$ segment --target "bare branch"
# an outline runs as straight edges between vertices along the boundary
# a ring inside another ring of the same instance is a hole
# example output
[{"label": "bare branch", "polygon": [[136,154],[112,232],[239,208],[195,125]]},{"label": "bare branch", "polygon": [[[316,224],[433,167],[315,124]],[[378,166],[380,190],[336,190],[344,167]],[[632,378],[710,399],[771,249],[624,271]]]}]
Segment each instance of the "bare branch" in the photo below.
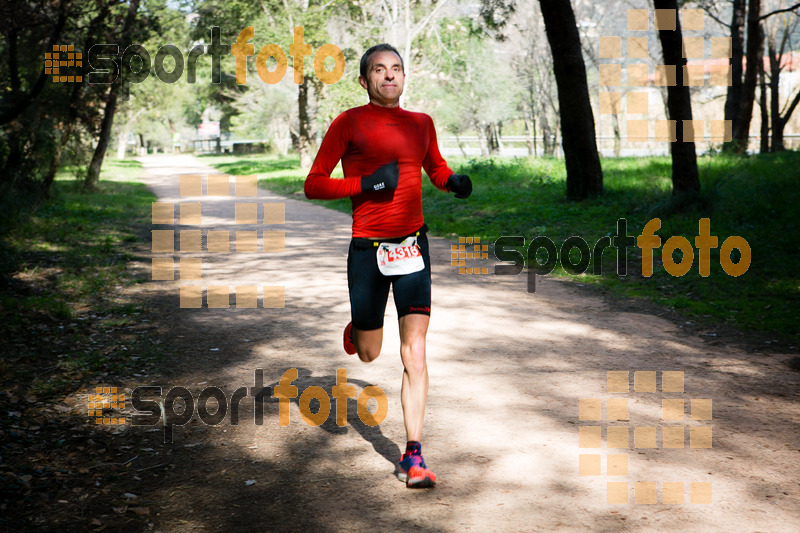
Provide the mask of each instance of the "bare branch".
[{"label": "bare branch", "polygon": [[787,42],[788,42],[789,32],[787,31],[788,27],[788,24],[784,23],[783,34],[780,46],[778,50],[779,58],[783,56]]},{"label": "bare branch", "polygon": [[794,5],[790,7],[777,10],[771,12],[766,14],[759,17],[759,20],[762,20],[777,14],[788,12],[792,12],[799,8],[800,8],[800,1]]},{"label": "bare branch", "polygon": [[800,103],[800,90],[795,96],[795,97],[790,106],[786,112],[781,119],[785,122],[784,123],[788,122],[791,116],[795,109]]},{"label": "bare branch", "polygon": [[435,8],[424,18],[415,25],[412,29],[408,38],[410,42],[424,29],[431,20],[443,6],[447,4],[449,0],[440,0],[437,4]]},{"label": "bare branch", "polygon": [[710,6],[703,4],[701,8],[710,18],[722,26],[730,29],[731,24],[723,21],[718,18],[711,10]]}]

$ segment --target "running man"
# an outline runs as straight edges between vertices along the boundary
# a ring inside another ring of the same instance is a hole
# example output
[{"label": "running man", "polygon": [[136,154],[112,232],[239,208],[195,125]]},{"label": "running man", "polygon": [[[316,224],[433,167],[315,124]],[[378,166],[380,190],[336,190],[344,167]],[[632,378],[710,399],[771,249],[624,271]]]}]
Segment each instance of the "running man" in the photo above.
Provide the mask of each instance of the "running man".
[{"label": "running man", "polygon": [[[432,183],[440,190],[455,193],[455,198],[467,198],[473,190],[468,176],[453,174],[440,154],[432,119],[426,114],[406,111],[399,106],[405,79],[403,60],[395,48],[387,44],[380,44],[367,50],[361,59],[359,82],[369,95],[369,104],[344,111],[332,122],[305,182],[305,195],[311,199],[333,199],[350,197],[353,208],[352,238],[348,258],[348,283],[351,307],[351,320],[343,332],[344,349],[366,363],[376,360],[382,348],[384,315],[391,285],[399,322],[401,360],[404,366],[401,396],[408,445],[399,462],[400,478],[409,487],[433,487],[437,478],[423,460],[420,443],[428,388],[426,357],[426,337],[430,316],[431,294],[430,261],[421,201],[422,192],[421,167],[425,170]],[[341,159],[345,179],[332,179],[330,174]]]}]

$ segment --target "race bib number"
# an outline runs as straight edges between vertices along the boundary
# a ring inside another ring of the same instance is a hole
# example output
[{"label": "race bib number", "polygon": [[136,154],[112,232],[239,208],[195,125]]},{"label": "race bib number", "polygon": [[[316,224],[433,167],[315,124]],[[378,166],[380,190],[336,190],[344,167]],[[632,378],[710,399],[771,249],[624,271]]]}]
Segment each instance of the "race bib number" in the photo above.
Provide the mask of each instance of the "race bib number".
[{"label": "race bib number", "polygon": [[377,252],[377,261],[380,272],[387,276],[402,275],[420,271],[424,269],[424,261],[417,242],[416,236],[407,237],[402,243],[380,243]]}]

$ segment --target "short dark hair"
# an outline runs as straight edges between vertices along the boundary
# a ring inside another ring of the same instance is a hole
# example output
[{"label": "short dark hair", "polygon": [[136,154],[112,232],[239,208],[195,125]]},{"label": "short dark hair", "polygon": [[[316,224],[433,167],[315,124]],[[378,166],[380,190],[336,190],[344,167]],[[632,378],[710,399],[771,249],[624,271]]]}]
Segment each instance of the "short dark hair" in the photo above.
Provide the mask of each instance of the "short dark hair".
[{"label": "short dark hair", "polygon": [[402,57],[395,47],[385,43],[370,47],[362,56],[360,63],[360,75],[365,78],[367,77],[367,73],[369,66],[369,61],[371,56],[376,53],[386,51],[392,52],[400,58],[402,68],[404,73],[404,65]]}]

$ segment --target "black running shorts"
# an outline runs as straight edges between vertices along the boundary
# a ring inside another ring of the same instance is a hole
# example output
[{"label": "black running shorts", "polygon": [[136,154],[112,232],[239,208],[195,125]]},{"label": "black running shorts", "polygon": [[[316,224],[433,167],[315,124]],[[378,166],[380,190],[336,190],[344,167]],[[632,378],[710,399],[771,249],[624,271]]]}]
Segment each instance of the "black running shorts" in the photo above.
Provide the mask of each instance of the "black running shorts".
[{"label": "black running shorts", "polygon": [[391,276],[386,276],[380,272],[377,263],[375,242],[401,242],[405,238],[372,240],[373,239],[355,238],[351,240],[348,257],[348,283],[351,307],[351,317],[354,327],[361,330],[372,330],[382,328],[384,323],[384,317],[390,285],[392,286],[398,318],[410,314],[421,314],[430,315],[431,295],[431,274],[429,250],[426,234],[427,227],[423,225],[417,237],[417,242],[423,257],[425,267],[421,270],[410,274]]}]

